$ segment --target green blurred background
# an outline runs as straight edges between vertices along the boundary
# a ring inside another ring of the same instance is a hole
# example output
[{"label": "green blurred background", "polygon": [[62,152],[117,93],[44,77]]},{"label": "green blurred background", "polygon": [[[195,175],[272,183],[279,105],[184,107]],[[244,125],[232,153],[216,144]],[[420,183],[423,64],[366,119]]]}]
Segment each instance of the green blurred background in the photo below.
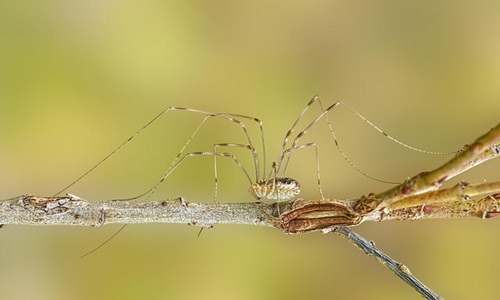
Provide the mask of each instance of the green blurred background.
[{"label": "green blurred background", "polygon": [[[122,1],[3,1],[0,5],[0,197],[4,199],[24,194],[53,195],[92,166],[160,111],[169,106],[182,106],[217,112],[230,112],[259,117],[264,121],[269,162],[276,159],[284,135],[308,101],[318,93],[326,105],[341,99],[405,144],[436,151],[453,151],[487,131],[500,120],[500,3],[492,1],[419,1],[415,4],[398,1],[254,1],[250,2]],[[129,226],[105,247],[83,259],[77,259],[113,234],[120,226],[93,228],[7,226],[1,230],[0,291],[3,299],[418,299],[421,297],[376,261],[336,235],[313,234],[289,237],[273,229],[244,226],[217,226],[197,236],[199,228],[182,225],[147,224]],[[485,220],[436,220],[361,224],[356,231],[374,242],[388,254],[406,265],[425,283],[447,299],[497,298],[500,269],[497,238],[500,219]],[[142,192],[159,179],[200,120],[200,115],[178,112],[170,113],[103,166],[67,191],[87,199],[98,200],[131,197]],[[395,145],[341,107],[330,115],[344,151],[361,169],[378,178],[399,181],[418,172],[436,167],[450,157],[423,155]],[[348,166],[337,153],[322,121],[304,138],[304,142],[318,141],[325,194],[333,198],[351,198],[390,187],[365,178]],[[210,156],[188,159],[151,198],[158,199],[181,196],[192,202],[213,202],[213,165]],[[233,163],[219,159],[219,202],[252,201],[247,180]],[[245,142],[240,128],[215,119],[204,128],[187,151],[209,151],[215,142]],[[312,148],[294,154],[287,175],[301,181],[304,198],[318,197]],[[457,178],[474,182],[498,180],[498,161],[492,161]],[[253,165],[247,152],[228,148],[251,170]],[[258,127],[248,124],[252,139],[258,139]],[[302,125],[319,113],[318,107],[313,107]]]}]

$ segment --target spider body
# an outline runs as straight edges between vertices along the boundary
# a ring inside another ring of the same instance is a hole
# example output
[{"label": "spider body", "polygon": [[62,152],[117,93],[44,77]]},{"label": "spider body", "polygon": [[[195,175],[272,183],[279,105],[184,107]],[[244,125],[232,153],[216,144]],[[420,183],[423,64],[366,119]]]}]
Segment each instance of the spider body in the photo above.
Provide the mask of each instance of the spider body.
[{"label": "spider body", "polygon": [[281,177],[257,182],[251,185],[249,192],[258,200],[262,199],[277,200],[290,200],[296,197],[300,192],[300,186],[299,182],[294,179],[286,177]]}]

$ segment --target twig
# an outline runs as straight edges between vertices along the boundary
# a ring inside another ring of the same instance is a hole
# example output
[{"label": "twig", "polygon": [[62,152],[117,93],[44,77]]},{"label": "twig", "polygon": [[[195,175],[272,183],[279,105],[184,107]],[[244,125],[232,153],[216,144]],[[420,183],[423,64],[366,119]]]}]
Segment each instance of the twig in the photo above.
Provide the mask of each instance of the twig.
[{"label": "twig", "polygon": [[362,237],[348,228],[342,226],[334,229],[331,231],[341,235],[347,239],[367,254],[373,256],[394,273],[412,287],[423,296],[429,299],[443,299],[440,297],[421,282],[417,278],[411,274],[410,270],[403,264],[396,261],[375,247],[374,243],[367,240]]}]

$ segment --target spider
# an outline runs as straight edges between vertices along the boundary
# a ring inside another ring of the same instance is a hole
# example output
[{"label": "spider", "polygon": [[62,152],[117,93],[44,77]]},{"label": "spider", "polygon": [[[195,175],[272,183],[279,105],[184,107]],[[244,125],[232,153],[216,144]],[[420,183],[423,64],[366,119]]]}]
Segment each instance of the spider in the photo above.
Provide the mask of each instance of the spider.
[{"label": "spider", "polygon": [[[337,149],[345,161],[358,172],[371,179],[386,183],[396,184],[398,183],[377,179],[364,172],[353,163],[345,154],[337,140],[330,121],[327,115],[335,108],[341,106],[345,107],[355,115],[395,143],[415,151],[430,154],[451,154],[449,153],[435,152],[422,150],[408,145],[390,136],[366,118],[343,102],[338,101],[325,108],[318,95],[309,101],[285,135],[279,155],[276,161],[272,163],[272,171],[266,176],[266,166],[267,160],[263,124],[260,119],[246,115],[225,113],[214,113],[190,108],[178,107],[168,107],[153,118],[107,156],[55,195],[62,193],[75,184],[106,161],[120,150],[154,122],[168,112],[175,111],[181,111],[204,115],[203,119],[185,143],[167,170],[158,182],[148,190],[134,197],[120,200],[133,200],[147,195],[151,196],[154,192],[187,157],[204,156],[214,156],[215,193],[214,198],[217,202],[218,194],[218,184],[217,157],[224,157],[233,161],[241,170],[248,180],[250,185],[249,192],[258,200],[264,199],[280,201],[293,199],[300,194],[300,185],[298,181],[289,177],[284,176],[291,157],[295,151],[307,148],[315,149],[317,185],[321,199],[324,198],[321,182],[318,143],[315,142],[300,144],[300,139],[315,125],[322,119],[326,120],[330,134]],[[184,154],[185,150],[208,120],[213,118],[223,119],[238,126],[242,130],[246,140],[246,144],[234,143],[219,143],[213,145],[213,151],[191,152]],[[223,147],[237,147],[251,150],[255,174],[254,181],[240,160],[231,153],[218,151]],[[259,154],[247,130],[247,126],[243,120],[254,122],[259,125],[262,149],[262,153]],[[297,125],[306,113],[314,104],[320,105],[321,113],[296,134]]]}]

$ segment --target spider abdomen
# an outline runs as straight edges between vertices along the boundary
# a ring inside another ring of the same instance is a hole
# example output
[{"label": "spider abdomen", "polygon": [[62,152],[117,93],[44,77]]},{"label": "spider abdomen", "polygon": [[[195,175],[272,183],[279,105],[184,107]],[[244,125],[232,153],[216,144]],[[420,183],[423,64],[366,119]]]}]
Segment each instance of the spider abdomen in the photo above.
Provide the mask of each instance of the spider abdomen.
[{"label": "spider abdomen", "polygon": [[281,177],[282,178],[271,179],[264,181],[260,181],[251,185],[249,192],[253,194],[257,199],[282,200],[290,200],[297,196],[300,192],[300,186],[299,182],[291,178]]}]

